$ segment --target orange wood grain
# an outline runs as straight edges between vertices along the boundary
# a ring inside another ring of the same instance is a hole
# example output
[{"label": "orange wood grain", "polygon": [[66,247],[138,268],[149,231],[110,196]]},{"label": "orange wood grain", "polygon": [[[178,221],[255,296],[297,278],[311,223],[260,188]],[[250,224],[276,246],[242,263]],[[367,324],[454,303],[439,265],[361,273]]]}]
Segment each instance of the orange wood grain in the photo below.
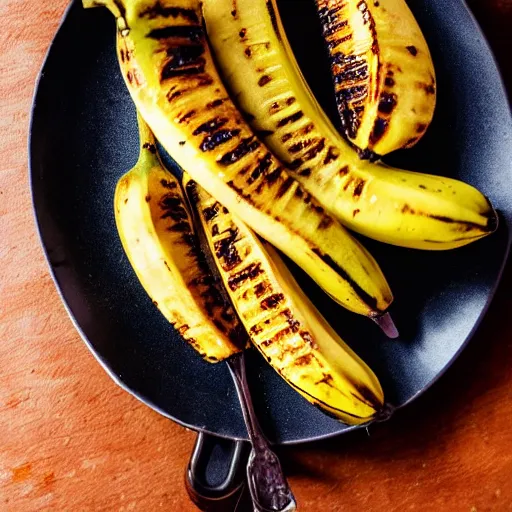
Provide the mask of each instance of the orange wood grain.
[{"label": "orange wood grain", "polygon": [[[95,361],[72,327],[49,277],[35,231],[28,186],[26,140],[34,80],[66,4],[66,0],[0,0],[0,125],[2,136],[0,150],[0,511],[153,511],[157,509],[186,512],[195,510],[184,491],[183,476],[195,435],[162,418],[116,387]],[[328,442],[279,450],[302,509],[306,511],[403,511],[408,510],[461,512],[512,511],[512,328],[509,320],[512,310],[512,272],[508,270],[496,299],[478,335],[447,375],[427,394],[388,423],[372,427],[369,434],[359,432]],[[512,85],[512,67],[508,53],[512,46],[512,0],[470,0],[496,51],[508,85]]]}]

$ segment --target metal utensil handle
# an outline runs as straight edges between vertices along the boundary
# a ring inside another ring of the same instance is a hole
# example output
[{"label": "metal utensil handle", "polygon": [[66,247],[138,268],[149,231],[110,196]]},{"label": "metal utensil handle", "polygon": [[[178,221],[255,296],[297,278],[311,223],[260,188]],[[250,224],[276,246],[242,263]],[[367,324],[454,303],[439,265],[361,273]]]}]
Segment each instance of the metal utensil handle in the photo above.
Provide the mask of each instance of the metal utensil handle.
[{"label": "metal utensil handle", "polygon": [[270,448],[257,420],[247,382],[244,357],[243,353],[229,359],[228,365],[233,378],[240,401],[249,436],[253,447],[247,467],[247,478],[255,512],[290,512],[296,510],[296,502],[282,470],[281,465],[276,455]]}]

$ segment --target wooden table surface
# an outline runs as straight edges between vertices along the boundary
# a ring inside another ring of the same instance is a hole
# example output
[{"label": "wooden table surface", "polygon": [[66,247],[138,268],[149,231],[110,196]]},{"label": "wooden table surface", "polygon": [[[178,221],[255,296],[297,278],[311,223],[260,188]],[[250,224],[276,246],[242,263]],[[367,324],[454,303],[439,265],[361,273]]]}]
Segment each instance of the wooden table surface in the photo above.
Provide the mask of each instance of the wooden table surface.
[{"label": "wooden table surface", "polygon": [[[0,179],[0,511],[168,510],[185,512],[195,510],[189,501],[183,485],[183,474],[196,435],[164,419],[115,386],[91,355],[75,331],[57,295],[39,245],[32,216],[27,171],[27,137],[30,106],[36,75],[68,0],[0,0],[0,104],[1,108]],[[302,511],[402,511],[409,510],[463,512],[512,511],[512,324],[512,270],[509,266],[497,296],[477,336],[446,376],[426,395],[387,423],[373,427],[370,438],[362,431],[327,442],[279,450]],[[495,49],[510,91],[512,84],[512,63],[508,55],[512,49],[512,0],[471,0],[471,6]]]}]

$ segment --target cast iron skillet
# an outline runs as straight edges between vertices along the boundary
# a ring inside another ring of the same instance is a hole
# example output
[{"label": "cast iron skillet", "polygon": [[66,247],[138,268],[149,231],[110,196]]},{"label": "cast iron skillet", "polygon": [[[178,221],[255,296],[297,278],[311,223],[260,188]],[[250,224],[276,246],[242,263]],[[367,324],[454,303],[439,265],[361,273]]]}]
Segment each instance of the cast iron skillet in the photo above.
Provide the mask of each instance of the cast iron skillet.
[{"label": "cast iron skillet", "polygon": [[[42,242],[57,286],[70,315],[89,348],[117,383],[158,412],[199,432],[231,439],[246,439],[246,430],[226,364],[207,365],[175,334],[145,294],[125,256],[115,230],[112,202],[116,182],[136,161],[138,148],[135,112],[119,72],[114,49],[114,18],[104,9],[83,10],[79,1],[72,2],[45,61],[35,96],[30,143],[31,177],[34,206]],[[489,197],[502,216],[498,233],[471,246],[450,252],[430,253],[396,248],[364,240],[379,261],[397,297],[392,312],[402,334],[398,341],[388,341],[368,320],[349,314],[329,300],[298,269],[294,269],[311,297],[343,337],[375,371],[383,385],[388,401],[401,408],[427,389],[449,367],[471,337],[489,305],[506,260],[512,216],[512,120],[504,89],[488,45],[463,1],[411,0],[410,4],[429,42],[437,70],[439,98],[435,119],[426,137],[415,149],[399,153],[385,160],[408,168],[455,177],[475,185]],[[281,380],[256,352],[248,353],[249,378],[258,415],[269,438],[276,443],[297,443],[329,437],[350,429],[312,407]],[[336,119],[329,74],[312,0],[281,0],[279,4],[291,42],[308,81],[332,118]],[[207,436],[202,435],[194,463],[206,453]]]}]

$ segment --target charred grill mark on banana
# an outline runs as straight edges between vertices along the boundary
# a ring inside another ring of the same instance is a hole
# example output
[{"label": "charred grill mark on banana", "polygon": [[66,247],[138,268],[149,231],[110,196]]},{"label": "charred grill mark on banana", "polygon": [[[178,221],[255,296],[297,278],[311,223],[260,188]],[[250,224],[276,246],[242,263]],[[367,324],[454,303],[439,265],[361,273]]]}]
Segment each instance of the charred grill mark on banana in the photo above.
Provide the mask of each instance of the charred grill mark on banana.
[{"label": "charred grill mark on banana", "polygon": [[159,17],[165,18],[169,17],[176,18],[181,17],[193,23],[200,23],[196,12],[192,9],[168,6],[163,5],[161,1],[159,0],[154,5],[146,7],[139,13],[139,17],[142,19],[146,18],[150,20],[153,20]]},{"label": "charred grill mark on banana", "polygon": [[248,280],[253,280],[259,275],[263,273],[263,269],[261,267],[261,263],[252,263],[248,266],[242,270],[234,274],[229,278],[228,283],[229,288],[233,291],[237,290],[240,286]]}]

